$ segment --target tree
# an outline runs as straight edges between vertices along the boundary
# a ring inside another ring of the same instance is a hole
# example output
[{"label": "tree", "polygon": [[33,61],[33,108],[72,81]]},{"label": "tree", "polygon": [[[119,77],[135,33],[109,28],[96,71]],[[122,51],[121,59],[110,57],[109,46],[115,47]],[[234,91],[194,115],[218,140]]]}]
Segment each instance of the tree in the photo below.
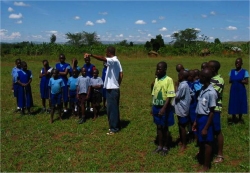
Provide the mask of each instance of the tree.
[{"label": "tree", "polygon": [[161,35],[157,35],[155,39],[152,38],[150,42],[147,41],[144,46],[147,50],[150,50],[150,48],[157,52],[160,48],[165,46],[164,41],[165,40],[163,40]]},{"label": "tree", "polygon": [[50,38],[50,43],[55,43],[56,39],[56,35],[54,34],[52,34]]},{"label": "tree", "polygon": [[74,33],[76,34],[70,33],[71,32],[66,33],[66,37],[69,41],[67,43],[75,46],[78,47],[82,45],[86,45],[89,46],[101,44],[101,42],[99,42],[99,39],[96,33],[95,32],[91,33],[89,33],[84,31],[81,33]]},{"label": "tree", "polygon": [[216,38],[214,41],[215,44],[221,44],[221,40],[220,42],[219,38]]}]

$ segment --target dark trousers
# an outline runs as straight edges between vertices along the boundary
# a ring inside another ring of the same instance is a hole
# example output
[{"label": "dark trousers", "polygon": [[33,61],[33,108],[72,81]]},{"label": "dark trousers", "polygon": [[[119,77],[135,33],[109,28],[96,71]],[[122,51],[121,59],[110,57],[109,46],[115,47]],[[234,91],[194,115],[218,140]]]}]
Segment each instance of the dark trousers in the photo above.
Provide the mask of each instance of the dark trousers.
[{"label": "dark trousers", "polygon": [[120,117],[119,106],[120,94],[120,90],[118,89],[107,89],[106,92],[107,109],[107,113],[108,117],[110,131],[115,132],[119,131],[120,129]]}]

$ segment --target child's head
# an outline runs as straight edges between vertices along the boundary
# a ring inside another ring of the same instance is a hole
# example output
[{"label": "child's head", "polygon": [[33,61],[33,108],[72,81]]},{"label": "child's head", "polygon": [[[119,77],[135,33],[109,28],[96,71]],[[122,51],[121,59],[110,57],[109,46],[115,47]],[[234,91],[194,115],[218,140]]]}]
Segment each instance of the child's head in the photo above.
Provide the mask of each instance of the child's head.
[{"label": "child's head", "polygon": [[15,60],[16,67],[20,69],[21,67],[21,59],[19,58]]},{"label": "child's head", "polygon": [[189,72],[185,70],[181,70],[178,74],[178,80],[179,82],[186,81],[187,81],[189,76]]},{"label": "child's head", "polygon": [[72,71],[72,75],[74,78],[78,77],[78,73],[77,69],[74,68]]},{"label": "child's head", "polygon": [[243,62],[242,58],[237,58],[235,62],[235,66],[237,70],[240,70],[242,66]]},{"label": "child's head", "polygon": [[163,61],[162,61],[158,63],[156,69],[156,74],[158,78],[161,78],[166,75],[167,65],[167,63]]},{"label": "child's head", "polygon": [[60,54],[59,57],[59,59],[60,63],[64,63],[66,58],[65,59],[65,55],[64,54]]},{"label": "child's head", "polygon": [[189,82],[193,82],[195,78],[195,74],[194,70],[189,70],[188,73],[188,80]]},{"label": "child's head", "polygon": [[201,83],[208,86],[210,83],[210,81],[213,76],[213,75],[212,71],[208,68],[205,69],[200,72],[200,83]]},{"label": "child's head", "polygon": [[86,69],[84,67],[81,69],[81,73],[83,77],[84,76],[85,78],[86,74]]},{"label": "child's head", "polygon": [[90,57],[89,56],[85,58],[84,59],[84,60],[86,64],[90,64]]},{"label": "child's head", "polygon": [[182,70],[184,70],[184,68],[182,64],[177,64],[176,66],[176,70],[178,73]]},{"label": "child's head", "polygon": [[47,68],[49,67],[49,63],[48,60],[43,60],[42,62],[44,67]]},{"label": "child's head", "polygon": [[27,63],[24,61],[22,61],[21,64],[21,66],[24,71],[27,70]]},{"label": "child's head", "polygon": [[74,67],[76,67],[78,64],[78,60],[75,58],[73,58],[72,62]]},{"label": "child's head", "polygon": [[203,62],[201,65],[201,70],[206,69],[204,68],[208,68],[208,62]]},{"label": "child's head", "polygon": [[93,72],[93,76],[94,78],[98,77],[99,71],[98,69],[94,69]]},{"label": "child's head", "polygon": [[53,77],[56,78],[58,78],[59,74],[59,73],[58,69],[53,69],[52,74],[53,72]]},{"label": "child's head", "polygon": [[199,75],[200,71],[198,69],[194,69],[194,72],[195,76],[194,80],[198,80],[199,79]]},{"label": "child's head", "polygon": [[214,77],[218,72],[220,68],[220,63],[219,62],[215,60],[212,60],[208,62],[208,67],[210,70],[210,72],[211,70]]}]

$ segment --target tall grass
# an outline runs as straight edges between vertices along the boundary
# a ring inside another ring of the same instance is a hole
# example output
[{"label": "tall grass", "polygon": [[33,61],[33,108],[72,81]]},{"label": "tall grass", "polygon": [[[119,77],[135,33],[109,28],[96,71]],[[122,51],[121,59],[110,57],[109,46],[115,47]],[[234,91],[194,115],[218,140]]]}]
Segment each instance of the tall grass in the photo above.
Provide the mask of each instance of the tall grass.
[{"label": "tall grass", "polygon": [[[197,161],[193,158],[198,150],[194,143],[188,144],[188,150],[184,153],[179,153],[179,146],[171,147],[169,154],[165,157],[151,154],[155,147],[154,140],[156,133],[156,128],[150,115],[151,101],[150,84],[154,80],[156,64],[160,61],[166,61],[168,64],[167,74],[176,81],[177,79],[177,74],[175,70],[175,65],[179,63],[183,64],[185,68],[190,69],[199,68],[202,62],[214,59],[219,61],[221,65],[220,73],[225,81],[225,88],[223,97],[222,130],[225,139],[224,150],[225,161],[220,164],[212,164],[211,172],[249,172],[249,115],[243,116],[245,124],[237,124],[229,125],[228,120],[230,117],[227,113],[230,86],[228,82],[228,73],[234,66],[235,57],[219,57],[211,56],[203,58],[199,57],[165,57],[149,58],[145,55],[127,57],[118,55],[122,65],[124,73],[124,78],[121,85],[121,97],[120,108],[122,124],[122,130],[113,136],[107,136],[108,126],[107,117],[105,114],[94,121],[88,119],[86,123],[80,125],[77,123],[78,119],[72,117],[60,121],[56,121],[52,124],[49,123],[49,114],[38,114],[41,107],[41,101],[39,91],[39,73],[42,67],[42,59],[48,59],[52,67],[57,61],[58,57],[20,57],[28,63],[28,69],[32,70],[33,76],[32,87],[34,102],[35,106],[31,110],[36,114],[33,116],[21,116],[12,112],[16,109],[15,100],[11,91],[11,78],[10,74],[16,57],[9,56],[1,59],[1,172],[97,172],[189,172],[198,170]],[[177,123],[169,129],[174,140],[178,139],[178,132]],[[249,69],[249,57],[243,56],[244,68]],[[96,65],[101,73],[102,63],[91,58],[91,62]],[[80,67],[84,63],[82,55],[77,57]],[[66,61],[70,62],[73,57],[66,55]]]}]

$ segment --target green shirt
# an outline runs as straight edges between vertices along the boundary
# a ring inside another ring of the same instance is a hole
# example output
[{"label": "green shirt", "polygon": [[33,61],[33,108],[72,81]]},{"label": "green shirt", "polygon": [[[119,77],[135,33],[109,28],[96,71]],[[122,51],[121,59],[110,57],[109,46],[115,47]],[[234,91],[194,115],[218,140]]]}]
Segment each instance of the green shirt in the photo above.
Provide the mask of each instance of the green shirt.
[{"label": "green shirt", "polygon": [[220,74],[219,74],[215,76],[211,79],[210,83],[214,86],[213,87],[217,93],[218,97],[217,102],[216,100],[216,104],[215,111],[220,112],[222,111],[222,98],[224,87],[224,81]]},{"label": "green shirt", "polygon": [[165,103],[167,98],[170,98],[175,97],[175,93],[174,86],[172,78],[169,77],[165,75],[165,76],[160,79],[156,78],[155,81],[154,86],[152,91],[153,101],[153,105],[158,106],[163,106]]}]

